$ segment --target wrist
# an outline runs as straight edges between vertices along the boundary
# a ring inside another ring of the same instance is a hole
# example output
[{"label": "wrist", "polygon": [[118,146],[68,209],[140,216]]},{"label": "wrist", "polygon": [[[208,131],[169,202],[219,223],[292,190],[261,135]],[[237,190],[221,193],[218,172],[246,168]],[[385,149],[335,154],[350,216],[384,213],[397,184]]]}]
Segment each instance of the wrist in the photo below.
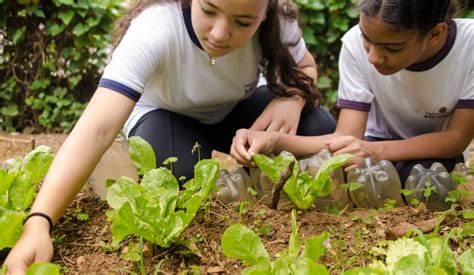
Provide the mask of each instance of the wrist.
[{"label": "wrist", "polygon": [[25,218],[24,222],[24,226],[25,230],[31,228],[35,230],[39,230],[48,232],[48,234],[51,233],[53,225],[52,219],[46,214],[41,212],[32,212]]},{"label": "wrist", "polygon": [[301,108],[303,108],[304,107],[306,103],[306,99],[299,95],[295,95],[291,97],[291,99],[298,103]]},{"label": "wrist", "polygon": [[273,141],[273,145],[272,152],[276,154],[278,154],[283,150],[279,149],[281,148],[280,141],[281,143],[281,135],[283,135],[279,132],[271,132]]},{"label": "wrist", "polygon": [[370,157],[377,161],[380,161],[385,159],[383,146],[382,145],[380,142],[368,142],[368,143],[370,150]]}]

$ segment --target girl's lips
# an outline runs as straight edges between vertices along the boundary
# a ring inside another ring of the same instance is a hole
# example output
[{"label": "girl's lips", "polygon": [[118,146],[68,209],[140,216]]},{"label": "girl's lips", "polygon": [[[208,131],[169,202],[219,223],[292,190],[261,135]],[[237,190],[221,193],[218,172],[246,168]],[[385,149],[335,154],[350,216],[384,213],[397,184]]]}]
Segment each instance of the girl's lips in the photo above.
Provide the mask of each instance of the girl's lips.
[{"label": "girl's lips", "polygon": [[374,66],[378,72],[382,73],[383,74],[388,72],[389,71],[390,71],[388,67],[375,65]]},{"label": "girl's lips", "polygon": [[228,47],[227,46],[223,46],[212,42],[208,40],[207,39],[206,43],[208,47],[212,50],[216,52],[219,52],[224,50]]}]

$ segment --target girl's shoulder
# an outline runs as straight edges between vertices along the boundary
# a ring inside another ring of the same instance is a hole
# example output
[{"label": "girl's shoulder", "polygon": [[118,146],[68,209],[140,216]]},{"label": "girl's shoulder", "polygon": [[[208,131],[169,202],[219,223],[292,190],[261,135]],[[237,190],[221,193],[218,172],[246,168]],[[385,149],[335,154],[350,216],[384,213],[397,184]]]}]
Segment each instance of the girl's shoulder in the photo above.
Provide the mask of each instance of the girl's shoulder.
[{"label": "girl's shoulder", "polygon": [[361,40],[361,32],[358,24],[356,24],[356,25],[352,27],[343,35],[342,40],[343,43],[348,43]]},{"label": "girl's shoulder", "polygon": [[456,55],[473,55],[474,41],[474,19],[461,18],[463,19],[454,19],[456,26],[456,35],[455,42],[453,47],[453,51],[456,52]]},{"label": "girl's shoulder", "polygon": [[459,36],[469,38],[472,40],[474,35],[474,19],[466,18],[458,18],[453,20],[456,22],[457,34]]},{"label": "girl's shoulder", "polygon": [[177,21],[181,16],[182,11],[180,2],[174,3],[163,3],[155,4],[147,8],[143,11],[135,18],[132,20],[132,24],[142,24],[152,26],[155,24],[165,23],[169,23]]}]

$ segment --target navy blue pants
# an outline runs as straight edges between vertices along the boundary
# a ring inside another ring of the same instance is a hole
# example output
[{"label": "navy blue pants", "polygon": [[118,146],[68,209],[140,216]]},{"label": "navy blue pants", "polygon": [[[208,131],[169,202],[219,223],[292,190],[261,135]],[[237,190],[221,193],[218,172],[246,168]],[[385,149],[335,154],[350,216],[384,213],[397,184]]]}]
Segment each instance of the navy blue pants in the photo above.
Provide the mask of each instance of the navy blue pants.
[{"label": "navy blue pants", "polygon": [[[464,162],[464,158],[462,154],[461,155],[448,159],[424,159],[420,160],[400,161],[393,163],[399,174],[402,186],[404,188],[405,183],[412,169],[416,164],[420,164],[426,169],[430,168],[434,162],[438,162],[442,164],[447,170],[449,172],[453,171],[456,164],[460,162]],[[373,137],[364,137],[368,141],[383,141],[384,139],[377,138]]]},{"label": "navy blue pants", "polygon": [[[193,146],[196,142],[200,144],[200,159],[210,158],[212,150],[216,150],[228,153],[234,136],[237,130],[241,128],[249,128],[263,111],[268,104],[274,97],[266,86],[262,86],[249,98],[238,103],[232,111],[222,122],[212,125],[202,124],[194,119],[161,109],[150,112],[143,116],[132,130],[129,136],[140,136],[151,144],[157,158],[157,167],[163,166],[162,162],[169,157],[177,157],[178,161],[173,164],[173,171],[176,177],[185,176],[188,180],[194,176],[193,168],[198,160],[198,153],[191,154]],[[336,124],[334,117],[323,107],[319,107],[312,111],[302,113],[297,134],[305,136],[311,136],[327,134],[334,132]]]}]

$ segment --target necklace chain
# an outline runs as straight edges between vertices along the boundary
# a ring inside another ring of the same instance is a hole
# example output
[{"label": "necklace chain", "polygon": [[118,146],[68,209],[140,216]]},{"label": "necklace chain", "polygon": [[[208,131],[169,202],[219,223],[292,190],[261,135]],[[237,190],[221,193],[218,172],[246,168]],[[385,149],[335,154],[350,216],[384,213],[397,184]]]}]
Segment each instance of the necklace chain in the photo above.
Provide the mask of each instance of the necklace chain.
[{"label": "necklace chain", "polygon": [[210,55],[209,56],[210,60],[209,61],[209,65],[212,66],[216,65],[216,59],[214,58]]}]

